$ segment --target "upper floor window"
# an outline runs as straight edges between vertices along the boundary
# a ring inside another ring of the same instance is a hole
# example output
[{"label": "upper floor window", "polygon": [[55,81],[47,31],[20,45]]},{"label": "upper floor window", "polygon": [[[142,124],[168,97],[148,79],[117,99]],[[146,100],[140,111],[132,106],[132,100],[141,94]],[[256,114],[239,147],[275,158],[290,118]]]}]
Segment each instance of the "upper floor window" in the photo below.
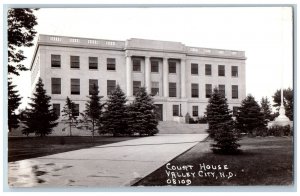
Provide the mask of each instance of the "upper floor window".
[{"label": "upper floor window", "polygon": [[116,70],[116,59],[114,58],[107,58],[107,70]]},{"label": "upper floor window", "polygon": [[61,94],[61,78],[51,78],[51,82],[52,94]]},{"label": "upper floor window", "polygon": [[92,95],[97,88],[98,86],[98,80],[96,79],[89,79],[89,95]]},{"label": "upper floor window", "polygon": [[89,69],[98,69],[98,57],[89,57]]},{"label": "upper floor window", "polygon": [[176,83],[170,82],[169,85],[169,97],[176,97],[177,96],[176,87]]},{"label": "upper floor window", "polygon": [[238,85],[232,85],[232,99],[238,99]]},{"label": "upper floor window", "polygon": [[218,88],[220,95],[221,93],[221,96],[225,97],[225,85],[219,85],[219,90]]},{"label": "upper floor window", "polygon": [[206,98],[210,98],[212,93],[212,84],[206,84]]},{"label": "upper floor window", "polygon": [[78,56],[70,56],[70,64],[71,68],[80,68],[80,57]]},{"label": "upper floor window", "polygon": [[212,71],[211,64],[205,64],[205,75],[210,76],[212,75]]},{"label": "upper floor window", "polygon": [[133,94],[135,97],[138,92],[141,86],[141,81],[133,81]]},{"label": "upper floor window", "polygon": [[168,62],[169,68],[169,73],[176,73],[176,62],[174,61],[170,61]]},{"label": "upper floor window", "polygon": [[225,76],[225,66],[223,65],[218,65],[218,76]]},{"label": "upper floor window", "polygon": [[151,85],[151,95],[154,96],[159,95],[159,82],[152,82]]},{"label": "upper floor window", "polygon": [[140,72],[141,70],[141,60],[139,59],[134,59],[132,60],[133,62],[133,68],[132,66],[133,70],[134,71]]},{"label": "upper floor window", "polygon": [[199,96],[199,85],[194,83],[192,83],[191,86],[191,96],[194,98],[198,98]]},{"label": "upper floor window", "polygon": [[191,66],[191,74],[194,75],[198,75],[198,64],[192,63]]},{"label": "upper floor window", "polygon": [[51,57],[51,67],[61,67],[61,55],[56,55],[52,54]]},{"label": "upper floor window", "polygon": [[107,80],[107,95],[109,95],[115,90],[116,86],[116,80]]},{"label": "upper floor window", "polygon": [[159,61],[157,60],[151,60],[151,72],[153,72],[158,73],[159,71]]},{"label": "upper floor window", "polygon": [[238,77],[238,66],[232,66],[231,69],[231,73],[232,77]]},{"label": "upper floor window", "polygon": [[71,94],[74,95],[79,95],[80,93],[80,79],[71,79]]}]

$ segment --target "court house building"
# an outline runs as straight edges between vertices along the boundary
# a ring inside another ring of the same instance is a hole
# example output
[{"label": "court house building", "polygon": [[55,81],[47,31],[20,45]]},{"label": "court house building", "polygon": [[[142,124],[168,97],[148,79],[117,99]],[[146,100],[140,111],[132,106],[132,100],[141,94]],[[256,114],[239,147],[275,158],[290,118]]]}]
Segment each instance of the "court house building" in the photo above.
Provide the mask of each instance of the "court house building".
[{"label": "court house building", "polygon": [[184,116],[188,113],[193,117],[203,116],[211,93],[213,88],[218,87],[221,93],[226,96],[230,109],[235,110],[246,96],[245,79],[245,63],[246,59],[244,51],[191,47],[178,42],[138,39],[134,38],[123,41],[44,35],[39,35],[31,66],[31,87],[33,92],[39,76],[43,81],[47,92],[51,97],[52,104],[57,113],[62,117],[61,111],[65,103],[67,96],[75,102],[78,113],[85,111],[85,104],[94,84],[98,85],[101,97],[105,100],[118,84],[125,93],[129,101],[133,100],[135,94],[139,87],[145,87],[148,93],[152,94],[160,116],[161,121],[180,121],[180,116]]}]

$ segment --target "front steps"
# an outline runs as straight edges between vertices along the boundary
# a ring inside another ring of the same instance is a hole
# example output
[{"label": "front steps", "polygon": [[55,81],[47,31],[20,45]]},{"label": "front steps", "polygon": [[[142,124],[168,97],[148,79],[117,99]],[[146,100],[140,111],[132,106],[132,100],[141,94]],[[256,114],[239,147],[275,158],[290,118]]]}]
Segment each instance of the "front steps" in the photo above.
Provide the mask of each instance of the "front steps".
[{"label": "front steps", "polygon": [[207,133],[206,130],[208,129],[208,125],[206,124],[184,124],[173,121],[160,121],[158,126],[159,134],[196,134]]}]

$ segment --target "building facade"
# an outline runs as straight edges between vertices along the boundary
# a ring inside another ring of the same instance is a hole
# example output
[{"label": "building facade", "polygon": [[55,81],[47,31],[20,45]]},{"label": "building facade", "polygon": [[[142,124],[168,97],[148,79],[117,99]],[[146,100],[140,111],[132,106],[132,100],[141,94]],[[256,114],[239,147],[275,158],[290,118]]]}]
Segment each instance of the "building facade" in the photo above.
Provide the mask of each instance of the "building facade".
[{"label": "building facade", "polygon": [[134,99],[134,95],[140,86],[144,86],[148,93],[152,93],[161,121],[177,121],[188,113],[193,117],[203,116],[208,100],[213,88],[218,87],[228,100],[229,107],[234,110],[246,96],[245,81],[245,53],[241,51],[192,47],[186,46],[179,42],[162,41],[139,39],[131,39],[124,41],[118,41],[70,37],[46,35],[39,35],[31,66],[31,86],[33,91],[39,76],[43,81],[47,92],[51,97],[54,110],[62,117],[61,111],[65,103],[67,96],[75,102],[78,112],[83,112],[87,98],[93,85],[97,84],[104,101],[118,83],[130,101]]}]

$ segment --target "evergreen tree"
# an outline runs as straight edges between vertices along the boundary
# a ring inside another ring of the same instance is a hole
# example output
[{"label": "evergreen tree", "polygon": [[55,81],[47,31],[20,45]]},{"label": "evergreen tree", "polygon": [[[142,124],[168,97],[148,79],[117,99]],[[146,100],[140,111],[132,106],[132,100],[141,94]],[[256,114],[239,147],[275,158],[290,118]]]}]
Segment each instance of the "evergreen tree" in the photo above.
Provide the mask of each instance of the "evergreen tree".
[{"label": "evergreen tree", "polygon": [[70,136],[72,136],[72,127],[75,127],[77,124],[78,123],[76,113],[75,103],[68,97],[67,97],[66,101],[65,106],[64,106],[62,111],[63,115],[62,115],[64,119],[66,124],[68,124],[70,133]]},{"label": "evergreen tree", "polygon": [[131,133],[139,133],[139,135],[153,135],[157,133],[158,133],[157,124],[158,126],[158,120],[156,116],[155,110],[156,108],[153,101],[152,97],[148,94],[147,94],[146,90],[144,87],[140,88],[136,95],[134,102],[128,106],[128,116],[129,120],[127,121],[128,123],[128,129],[129,129]]},{"label": "evergreen tree", "polygon": [[211,145],[213,152],[225,154],[230,154],[238,152],[238,147],[240,146],[237,142],[239,138],[239,135],[235,128],[231,112],[228,107],[227,100],[223,95],[221,95],[217,88],[214,88],[213,92],[209,100],[209,104],[207,106],[206,110],[207,120],[209,127],[209,136],[214,139],[214,143]]},{"label": "evergreen tree", "polygon": [[19,120],[18,115],[15,114],[15,110],[18,108],[21,103],[21,99],[22,99],[18,93],[18,91],[14,89],[17,86],[12,84],[12,80],[11,82],[9,78],[8,81],[8,127],[10,132],[12,129],[13,128],[17,128],[18,126]]},{"label": "evergreen tree", "polygon": [[33,132],[37,135],[42,137],[52,133],[54,127],[56,127],[58,123],[54,121],[58,120],[58,117],[53,109],[50,109],[51,105],[50,103],[51,97],[46,94],[46,90],[44,89],[44,85],[41,78],[39,78],[37,85],[36,83],[35,93],[33,94],[33,98],[31,98],[32,103],[29,103],[30,107],[31,108],[27,110],[25,117],[25,122],[24,122],[27,127],[23,132],[24,134],[28,133]]},{"label": "evergreen tree", "polygon": [[236,117],[237,124],[237,128],[242,132],[252,134],[255,129],[266,129],[266,122],[264,119],[264,115],[261,111],[261,109],[258,103],[257,103],[252,95],[248,95],[242,102],[241,107],[240,107]]},{"label": "evergreen tree", "polygon": [[[293,99],[293,89],[289,88],[287,89],[283,89],[283,99],[284,97],[283,104],[285,109],[285,113],[288,118],[292,121],[293,121]],[[274,94],[273,97],[273,102],[276,103],[272,106],[277,107],[278,111],[281,104],[281,90],[277,90]]]},{"label": "evergreen tree", "polygon": [[19,75],[19,71],[24,71],[29,70],[20,62],[27,58],[23,54],[23,50],[17,50],[18,47],[29,47],[33,46],[33,41],[36,34],[37,33],[34,28],[37,24],[37,19],[34,15],[34,10],[26,8],[25,9],[17,8],[13,8],[8,10],[8,17],[7,15],[8,23],[8,29],[7,33],[8,39],[8,73],[11,74]]},{"label": "evergreen tree", "polygon": [[119,135],[130,134],[128,130],[127,123],[128,118],[127,111],[126,103],[127,101],[126,97],[124,93],[119,86],[120,85],[117,85],[115,90],[109,95],[106,105],[106,110],[103,115],[102,126],[100,132],[101,133],[107,133],[112,134],[115,136]]},{"label": "evergreen tree", "polygon": [[218,89],[214,88],[213,92],[209,100],[209,104],[207,105],[206,112],[207,119],[208,125],[208,131],[211,138],[214,138],[215,134],[215,131],[219,129],[219,127],[222,127],[223,123],[231,122],[232,123],[233,122],[231,112],[228,108],[227,99],[219,93]]},{"label": "evergreen tree", "polygon": [[95,134],[95,130],[99,129],[101,116],[102,115],[103,103],[102,105],[100,101],[103,97],[98,95],[99,93],[98,87],[97,85],[93,85],[93,88],[90,96],[88,96],[89,99],[86,104],[86,108],[83,114],[82,113],[83,118],[83,122],[88,129],[91,129],[92,135],[92,139],[93,139]]},{"label": "evergreen tree", "polygon": [[271,105],[267,97],[263,98],[265,97],[262,97],[261,102],[261,112],[263,113],[265,121],[269,122],[270,121],[273,119],[272,116]]}]

